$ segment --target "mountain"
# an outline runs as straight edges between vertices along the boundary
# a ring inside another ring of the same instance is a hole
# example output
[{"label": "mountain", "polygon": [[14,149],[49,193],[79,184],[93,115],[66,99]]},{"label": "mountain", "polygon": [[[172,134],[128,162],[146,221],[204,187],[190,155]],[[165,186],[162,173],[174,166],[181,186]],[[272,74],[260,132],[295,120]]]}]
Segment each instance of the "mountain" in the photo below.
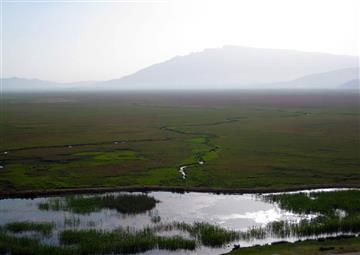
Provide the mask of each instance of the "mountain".
[{"label": "mountain", "polygon": [[285,82],[263,85],[272,88],[276,88],[309,89],[344,89],[353,86],[352,82],[359,78],[359,68],[348,68],[332,71],[307,75],[297,79]]},{"label": "mountain", "polygon": [[357,79],[354,79],[344,83],[339,86],[340,89],[344,89],[359,90],[360,88],[360,82],[359,77],[358,75]]},{"label": "mountain", "polygon": [[2,92],[8,92],[75,90],[114,90],[167,89],[213,89],[230,88],[234,89],[289,88],[344,88],[352,85],[341,85],[359,77],[358,57],[352,56],[305,52],[290,50],[266,49],[232,46],[226,46],[219,48],[207,49],[201,52],[194,53],[184,56],[179,56],[158,64],[152,65],[122,78],[108,81],[94,82],[61,83],[31,79],[11,78],[2,80]]},{"label": "mountain", "polygon": [[205,88],[253,88],[257,84],[284,82],[316,73],[327,72],[339,69],[358,67],[358,57],[320,53],[303,52],[291,50],[266,49],[232,46],[225,46],[220,48],[207,49],[201,52],[175,57],[167,61],[144,68],[135,73],[122,78],[104,82],[98,85],[105,89],[189,89],[194,88],[198,89]]},{"label": "mountain", "polygon": [[87,81],[82,82],[66,83],[61,83],[36,79],[29,79],[13,77],[14,78],[9,78],[1,79],[2,91],[5,92],[20,92],[43,91],[51,91],[72,90],[76,90],[84,88],[89,88],[95,84],[95,82]]}]

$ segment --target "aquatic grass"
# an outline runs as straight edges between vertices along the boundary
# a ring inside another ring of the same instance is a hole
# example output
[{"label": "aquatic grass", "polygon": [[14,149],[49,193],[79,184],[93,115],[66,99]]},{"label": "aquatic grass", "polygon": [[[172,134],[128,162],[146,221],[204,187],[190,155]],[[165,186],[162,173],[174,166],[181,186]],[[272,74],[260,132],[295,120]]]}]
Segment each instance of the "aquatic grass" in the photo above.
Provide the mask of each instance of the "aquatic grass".
[{"label": "aquatic grass", "polygon": [[66,245],[76,245],[84,254],[95,253],[101,254],[108,253],[121,253],[125,254],[143,252],[154,249],[175,250],[179,249],[194,250],[196,246],[195,240],[187,239],[179,236],[165,237],[156,236],[154,231],[147,229],[136,231],[131,231],[128,229],[118,229],[108,232],[100,230],[65,230],[60,233],[60,243]]},{"label": "aquatic grass", "polygon": [[191,239],[187,239],[180,236],[172,236],[170,237],[157,237],[158,245],[158,249],[174,250],[181,249],[190,250],[194,250],[196,247],[196,241]]},{"label": "aquatic grass", "polygon": [[326,235],[351,234],[358,234],[360,231],[360,215],[354,215],[343,218],[335,217],[321,216],[311,219],[304,219],[299,222],[285,221],[277,221],[271,222],[264,226],[260,226],[254,227],[244,232],[240,232],[240,238],[245,240],[264,239],[268,237],[280,238],[297,237],[317,237]]},{"label": "aquatic grass", "polygon": [[196,222],[192,224],[188,224],[183,222],[172,222],[174,223],[159,224],[149,229],[157,232],[162,231],[167,231],[178,230],[183,231],[188,233],[200,243],[200,244],[211,247],[219,247],[230,242],[240,239],[240,232],[225,229],[219,226],[203,222]]},{"label": "aquatic grass", "polygon": [[341,191],[323,192],[311,192],[308,194],[304,193],[286,194],[275,194],[263,196],[266,201],[278,203],[281,208],[295,213],[306,214],[315,214],[319,213],[325,215],[334,215],[336,209],[340,209],[344,211],[348,214],[360,214],[360,190],[339,190]]},{"label": "aquatic grass", "polygon": [[53,210],[58,211],[65,207],[64,200],[63,198],[50,198],[46,200],[48,201],[42,202],[41,201],[38,205],[38,208],[41,210]]},{"label": "aquatic grass", "polygon": [[209,224],[207,223],[196,223],[192,226],[192,230],[194,234],[195,233],[203,245],[213,247],[219,247],[225,244],[235,240],[239,238],[239,233],[235,231],[227,230],[218,226]]},{"label": "aquatic grass", "polygon": [[294,236],[299,237],[319,236],[326,235],[348,233],[360,233],[360,218],[349,218],[345,219],[320,217],[315,219],[304,219],[297,223],[293,222],[285,221],[278,221],[272,222],[268,224],[264,227],[258,227],[258,231],[263,231],[275,237],[285,238]]},{"label": "aquatic grass", "polygon": [[[272,222],[264,226],[254,227],[246,231],[240,232],[224,229],[219,226],[201,222],[196,222],[192,224],[182,222],[162,223],[146,227],[140,231],[129,227],[125,229],[121,228],[110,231],[92,229],[82,230],[65,230],[61,232],[59,236],[61,247],[66,248],[70,247],[75,254],[126,254],[142,252],[155,249],[167,250],[171,251],[180,249],[189,250],[194,250],[197,246],[202,245],[209,247],[220,247],[233,241],[240,240],[263,239],[268,237],[285,238],[294,236],[301,237],[311,237],[322,236],[327,234],[350,233],[356,233],[360,232],[359,215],[348,218],[330,218],[326,216],[322,216],[312,219],[305,219],[299,222],[281,221]],[[171,231],[174,230],[179,230],[190,234],[190,239],[183,236],[158,236],[157,233],[163,231]]]},{"label": "aquatic grass", "polygon": [[0,230],[0,254],[24,255],[66,255],[81,254],[75,247],[64,247],[42,244],[38,239],[34,239],[29,237],[23,237],[8,235],[4,230]]},{"label": "aquatic grass", "polygon": [[269,232],[266,228],[262,227],[253,227],[245,231],[240,232],[240,238],[244,240],[264,239],[266,238]]},{"label": "aquatic grass", "polygon": [[136,214],[145,212],[153,209],[158,201],[154,198],[143,194],[119,194],[121,195],[89,196],[84,196],[80,195],[74,196],[68,196],[64,198],[51,198],[44,202],[38,204],[38,208],[41,210],[70,211],[76,213],[84,214],[99,211],[103,209],[113,209],[121,213],[128,214]]},{"label": "aquatic grass", "polygon": [[[198,245],[202,245],[210,247],[220,247],[232,241],[239,239],[240,235],[239,232],[227,230],[218,226],[207,223],[199,223],[189,224],[181,222],[174,222],[166,224],[158,224],[154,226],[149,226],[141,230],[134,230],[129,228],[125,229],[120,228],[112,231],[94,230],[65,230],[60,233],[60,243],[64,245],[76,245],[82,251],[86,253],[92,251],[95,253],[131,253],[142,252],[153,249],[175,250],[180,249],[191,250],[195,249]],[[182,236],[158,236],[156,232],[175,230],[175,229],[189,233],[192,239],[185,238]]]},{"label": "aquatic grass", "polygon": [[[274,194],[265,196],[264,199],[270,202],[276,202],[282,209],[301,214],[317,214],[318,216],[312,219],[302,219],[299,223],[279,221],[270,223],[266,227],[269,232],[280,237],[299,236],[317,236],[326,234],[349,233],[360,233],[360,190],[340,190],[342,191],[320,192],[301,193],[289,194]],[[338,210],[344,211],[344,215],[339,215]]]},{"label": "aquatic grass", "polygon": [[31,231],[38,232],[44,235],[50,235],[54,227],[54,223],[46,222],[37,222],[23,221],[19,221],[17,222],[12,222],[5,225],[4,228],[6,230],[14,233],[18,233]]},{"label": "aquatic grass", "polygon": [[65,215],[64,222],[64,226],[74,227],[78,227],[79,226],[81,222],[79,217],[71,216],[73,217],[66,217]]}]

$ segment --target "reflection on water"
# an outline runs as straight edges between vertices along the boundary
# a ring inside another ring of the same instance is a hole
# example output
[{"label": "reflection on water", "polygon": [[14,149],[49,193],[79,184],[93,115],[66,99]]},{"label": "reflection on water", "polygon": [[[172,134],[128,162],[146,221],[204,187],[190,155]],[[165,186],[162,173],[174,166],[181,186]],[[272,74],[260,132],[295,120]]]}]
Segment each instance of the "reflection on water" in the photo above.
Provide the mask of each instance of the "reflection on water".
[{"label": "reflection on water", "polygon": [[[217,194],[189,192],[184,194],[167,192],[152,192],[147,194],[159,201],[153,209],[144,213],[133,215],[123,214],[111,209],[101,209],[100,211],[83,214],[74,213],[67,211],[62,211],[40,210],[38,205],[47,201],[53,198],[19,199],[8,199],[0,200],[0,224],[3,225],[10,222],[27,220],[30,221],[47,221],[55,223],[56,229],[52,236],[43,238],[45,243],[58,243],[58,232],[66,229],[87,229],[92,228],[110,230],[120,227],[130,227],[136,229],[141,229],[147,226],[152,226],[162,223],[183,222],[187,223],[202,222],[206,222],[218,225],[225,228],[235,230],[245,230],[254,226],[264,225],[270,222],[278,220],[287,220],[296,221],[300,220],[302,216],[281,210],[277,205],[265,202],[255,195],[221,195]],[[232,243],[224,247],[215,249],[213,248],[201,247],[194,251],[180,251],[170,252],[173,254],[218,254],[232,249]],[[243,246],[266,243],[274,240],[266,239],[265,240],[249,241],[242,240],[238,242]],[[169,251],[149,251],[143,254],[169,254]],[[159,235],[169,235],[180,234],[176,231],[162,232]],[[125,193],[110,193],[115,195]]]}]

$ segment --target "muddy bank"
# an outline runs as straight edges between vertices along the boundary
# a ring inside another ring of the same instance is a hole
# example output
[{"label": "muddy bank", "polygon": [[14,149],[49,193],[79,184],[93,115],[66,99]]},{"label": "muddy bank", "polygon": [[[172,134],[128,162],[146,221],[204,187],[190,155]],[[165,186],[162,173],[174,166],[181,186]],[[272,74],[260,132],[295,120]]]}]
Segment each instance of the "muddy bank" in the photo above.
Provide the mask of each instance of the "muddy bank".
[{"label": "muddy bank", "polygon": [[10,191],[0,191],[0,199],[11,198],[31,198],[47,196],[54,196],[70,194],[89,194],[111,192],[117,192],[121,191],[128,192],[140,192],[163,191],[182,193],[189,192],[201,192],[221,194],[255,194],[279,192],[284,192],[316,189],[335,188],[360,188],[360,184],[323,184],[321,185],[306,185],[286,187],[276,187],[242,188],[221,188],[199,187],[174,187],[152,186],[132,186],[110,187],[84,188],[49,189],[45,190],[32,190]]}]

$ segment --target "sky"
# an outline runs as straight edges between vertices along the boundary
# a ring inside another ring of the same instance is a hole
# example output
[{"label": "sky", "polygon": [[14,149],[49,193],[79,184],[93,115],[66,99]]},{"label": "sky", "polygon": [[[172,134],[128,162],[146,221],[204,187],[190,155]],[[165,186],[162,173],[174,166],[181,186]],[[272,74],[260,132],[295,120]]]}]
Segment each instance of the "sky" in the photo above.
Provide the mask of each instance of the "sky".
[{"label": "sky", "polygon": [[233,45],[266,48],[289,49],[337,54],[359,55],[359,13],[360,5],[358,0],[173,0],[46,0],[2,0],[1,13],[2,77],[36,78],[46,80],[62,82],[93,81],[115,79],[132,73],[147,66],[167,60],[175,56],[201,51],[206,48],[215,48],[227,45]]}]

